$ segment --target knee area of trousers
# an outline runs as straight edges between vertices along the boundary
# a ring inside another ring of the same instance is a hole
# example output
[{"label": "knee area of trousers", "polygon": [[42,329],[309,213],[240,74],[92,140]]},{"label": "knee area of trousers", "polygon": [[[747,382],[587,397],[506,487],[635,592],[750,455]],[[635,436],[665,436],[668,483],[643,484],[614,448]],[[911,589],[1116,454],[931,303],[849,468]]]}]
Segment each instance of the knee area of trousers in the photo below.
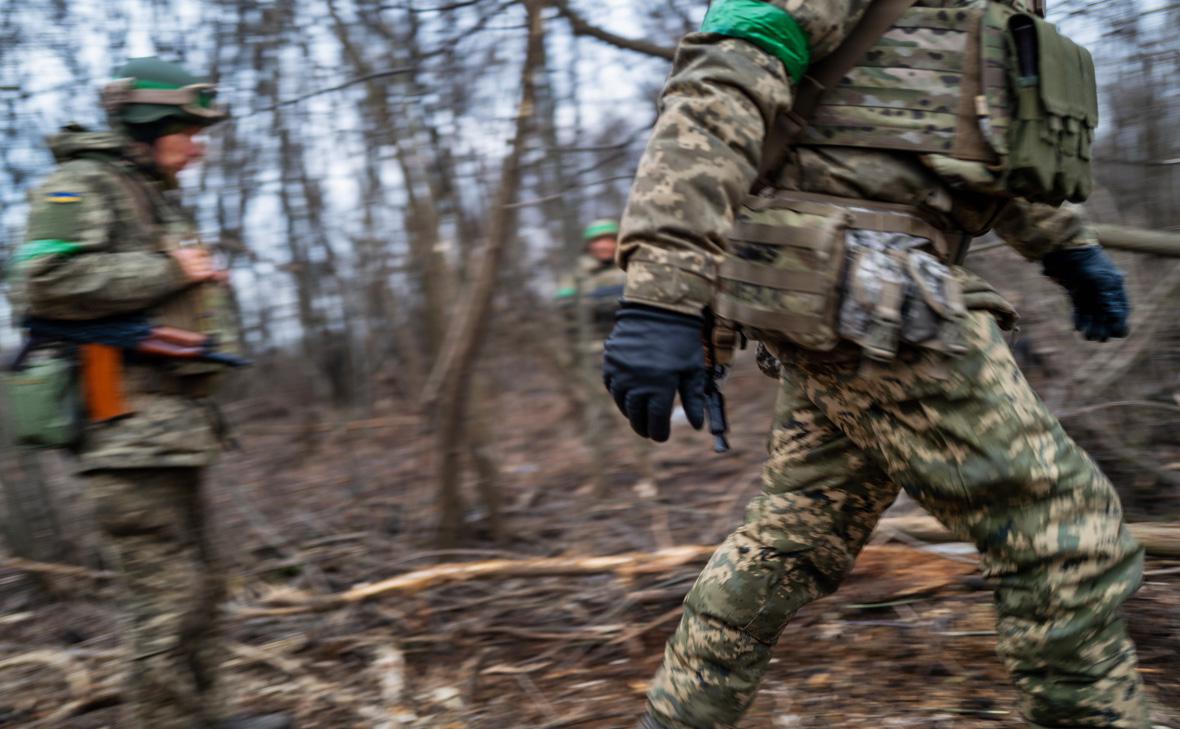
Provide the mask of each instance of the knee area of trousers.
[{"label": "knee area of trousers", "polygon": [[806,557],[774,553],[725,564],[722,569],[706,569],[686,598],[685,606],[699,616],[707,616],[709,620],[702,620],[699,628],[711,634],[721,629],[743,633],[758,644],[771,645],[776,641],[783,628],[799,609],[808,603],[835,590],[843,573],[833,575],[822,572]]}]

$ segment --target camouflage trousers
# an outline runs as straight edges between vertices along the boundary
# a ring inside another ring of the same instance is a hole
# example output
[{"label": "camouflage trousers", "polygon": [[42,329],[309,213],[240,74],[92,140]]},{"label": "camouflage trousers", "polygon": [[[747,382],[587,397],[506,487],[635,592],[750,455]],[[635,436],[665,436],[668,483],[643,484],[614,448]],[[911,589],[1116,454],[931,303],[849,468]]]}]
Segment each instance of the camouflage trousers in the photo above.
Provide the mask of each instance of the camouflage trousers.
[{"label": "camouflage trousers", "polygon": [[997,585],[998,652],[1022,693],[1022,712],[1033,727],[1109,727],[1143,729],[1149,726],[1135,651],[1117,610],[1141,582],[1142,550],[1123,525],[1121,506],[1109,481],[1050,415],[1020,373],[992,318],[975,312],[965,326],[970,351],[957,358],[911,351],[892,364],[858,363],[799,353],[785,363],[762,492],[748,507],[745,523],[719,547],[687,596],[682,621],[666,648],[664,663],[649,693],[649,709],[668,729],[711,729],[733,726],[751,702],[781,631],[799,607],[837,589],[878,520],[902,488],[962,539],[973,542],[982,554],[982,572]]},{"label": "camouflage trousers", "polygon": [[213,724],[222,707],[215,695],[215,672],[220,662],[217,613],[224,593],[224,574],[211,551],[201,490],[201,468],[161,468],[98,471],[87,474],[86,488],[93,499],[106,550],[120,576],[121,614],[127,653],[125,716],[120,726],[130,729],[205,729]]}]

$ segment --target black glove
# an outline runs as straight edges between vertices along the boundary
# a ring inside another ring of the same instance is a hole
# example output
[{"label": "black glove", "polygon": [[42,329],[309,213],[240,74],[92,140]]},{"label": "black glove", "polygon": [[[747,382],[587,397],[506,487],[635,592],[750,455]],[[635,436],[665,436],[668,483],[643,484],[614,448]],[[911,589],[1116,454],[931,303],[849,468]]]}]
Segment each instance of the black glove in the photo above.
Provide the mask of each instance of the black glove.
[{"label": "black glove", "polygon": [[1052,251],[1042,259],[1044,274],[1066,289],[1070,296],[1074,307],[1074,326],[1087,340],[1104,342],[1111,338],[1124,338],[1129,332],[1128,321],[1130,306],[1123,282],[1123,275],[1099,246]]},{"label": "black glove", "polygon": [[628,419],[634,431],[643,437],[663,442],[669,438],[671,416],[676,395],[679,391],[686,416],[692,427],[699,430],[704,424],[705,394],[708,377],[702,343],[703,318],[636,304],[624,304],[616,315],[614,328],[605,343],[603,372],[604,382],[620,410]]}]

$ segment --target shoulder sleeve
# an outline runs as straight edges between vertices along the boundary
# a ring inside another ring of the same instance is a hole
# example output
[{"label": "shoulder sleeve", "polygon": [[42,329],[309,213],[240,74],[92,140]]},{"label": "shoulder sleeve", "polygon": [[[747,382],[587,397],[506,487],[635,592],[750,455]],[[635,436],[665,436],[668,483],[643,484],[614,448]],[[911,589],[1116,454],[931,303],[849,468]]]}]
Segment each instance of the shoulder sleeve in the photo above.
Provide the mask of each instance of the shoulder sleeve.
[{"label": "shoulder sleeve", "polygon": [[996,221],[995,230],[1001,239],[1024,257],[1033,261],[1040,261],[1047,253],[1060,249],[1098,246],[1099,242],[1086,218],[1084,208],[1070,204],[1057,207],[1015,199],[1006,206]]},{"label": "shoulder sleeve", "polygon": [[89,319],[143,310],[188,286],[182,271],[171,257],[157,251],[127,249],[116,242],[117,184],[98,163],[82,160],[64,164],[31,194],[29,221],[24,244],[15,252],[15,276],[21,280],[28,314],[57,319]]},{"label": "shoulder sleeve", "polygon": [[750,192],[760,166],[767,134],[791,107],[793,80],[812,62],[832,51],[861,17],[870,0],[716,0],[700,33],[689,34],[680,44],[674,66],[660,100],[661,112],[637,172],[623,219],[619,261],[627,271],[626,300],[697,314],[712,300],[717,256],[726,251],[725,239],[742,198]]},{"label": "shoulder sleeve", "polygon": [[821,60],[841,45],[852,30],[858,24],[873,0],[774,0],[772,4],[789,14],[806,34],[812,62]]}]

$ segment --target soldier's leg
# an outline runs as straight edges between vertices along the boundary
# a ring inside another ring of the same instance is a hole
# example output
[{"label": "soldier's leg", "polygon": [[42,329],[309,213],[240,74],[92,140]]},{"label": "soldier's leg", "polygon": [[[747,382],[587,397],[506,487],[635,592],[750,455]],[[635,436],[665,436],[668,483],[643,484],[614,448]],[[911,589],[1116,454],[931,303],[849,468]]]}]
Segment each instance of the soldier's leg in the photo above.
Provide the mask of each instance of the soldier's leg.
[{"label": "soldier's leg", "polygon": [[983,554],[983,573],[997,582],[998,650],[1024,695],[1023,712],[1034,727],[1148,727],[1135,651],[1117,610],[1141,583],[1142,551],[1123,525],[1121,506],[1110,482],[1065,432],[1024,380],[991,317],[974,313],[966,327],[972,349],[953,360],[933,354],[911,354],[898,364],[849,367],[805,362],[807,395],[920,503],[961,537],[972,540]]},{"label": "soldier's leg", "polygon": [[649,693],[649,710],[668,729],[711,729],[733,725],[752,699],[783,626],[805,604],[836,589],[864,545],[883,510],[893,501],[899,491],[835,426],[804,398],[789,369],[785,369],[761,492],[749,505],[744,525],[729,536],[712,557],[686,599],[684,616],[666,648],[664,663]]},{"label": "soldier's leg", "polygon": [[208,727],[221,708],[214,694],[214,675],[220,660],[216,618],[224,587],[223,574],[214,560],[208,539],[200,490],[200,469],[169,468],[102,471],[88,475],[87,489],[94,499],[97,521],[104,537],[104,545],[120,574],[123,629],[128,650],[126,724],[137,729],[190,729]]}]

